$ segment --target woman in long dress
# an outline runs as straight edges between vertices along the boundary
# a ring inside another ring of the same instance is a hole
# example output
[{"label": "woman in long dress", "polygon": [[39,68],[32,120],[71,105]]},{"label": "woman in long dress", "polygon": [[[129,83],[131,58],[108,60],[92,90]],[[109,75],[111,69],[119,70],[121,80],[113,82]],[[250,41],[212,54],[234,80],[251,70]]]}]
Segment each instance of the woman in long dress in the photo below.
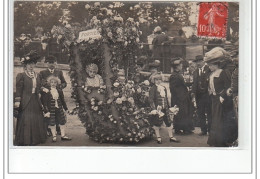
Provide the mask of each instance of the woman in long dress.
[{"label": "woman in long dress", "polygon": [[224,59],[224,57],[219,57],[217,58],[213,58],[205,60],[212,72],[209,78],[209,94],[211,98],[212,104],[212,122],[208,140],[207,143],[211,146],[219,147],[223,147],[230,146],[237,138],[237,124],[235,118],[233,107],[232,97],[227,95],[227,91],[231,85],[231,81],[230,77],[225,70],[220,68],[221,67],[221,63]]},{"label": "woman in long dress", "polygon": [[192,130],[194,129],[192,121],[192,105],[190,96],[188,92],[188,90],[183,77],[181,74],[182,70],[182,60],[183,59],[179,58],[178,59],[174,61],[172,65],[174,70],[171,76],[170,77],[169,86],[170,84],[171,100],[171,107],[175,106],[175,105],[179,107],[179,111],[174,120],[174,125],[175,133],[180,134],[189,134],[193,133]]},{"label": "woman in long dress", "polygon": [[40,79],[38,75],[34,72],[34,68],[36,63],[39,58],[38,54],[34,51],[32,51],[28,54],[24,56],[26,57],[21,58],[21,61],[24,66],[24,72],[17,75],[16,80],[16,84],[15,107],[19,109],[19,114],[16,131],[15,139],[14,144],[23,146],[26,145],[36,145],[45,142],[46,138],[46,131],[44,127],[43,107],[40,101],[39,95],[40,83]]}]

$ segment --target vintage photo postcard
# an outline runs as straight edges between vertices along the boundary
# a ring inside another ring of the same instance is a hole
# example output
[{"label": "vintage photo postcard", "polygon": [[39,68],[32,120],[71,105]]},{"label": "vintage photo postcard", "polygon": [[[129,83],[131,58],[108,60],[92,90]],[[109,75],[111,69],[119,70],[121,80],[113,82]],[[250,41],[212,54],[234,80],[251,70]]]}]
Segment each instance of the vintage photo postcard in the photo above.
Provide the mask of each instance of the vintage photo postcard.
[{"label": "vintage photo postcard", "polygon": [[149,1],[144,2],[132,1],[104,1],[100,2],[88,1],[13,1],[13,8],[13,102],[13,114],[11,118],[13,124],[10,128],[12,138],[11,145],[15,147],[35,146],[40,147],[50,146],[55,147],[75,147],[79,146],[114,147],[222,147],[228,148],[239,146],[238,133],[238,123],[240,119],[238,115],[239,48],[239,2],[175,2],[167,1],[163,2]]}]

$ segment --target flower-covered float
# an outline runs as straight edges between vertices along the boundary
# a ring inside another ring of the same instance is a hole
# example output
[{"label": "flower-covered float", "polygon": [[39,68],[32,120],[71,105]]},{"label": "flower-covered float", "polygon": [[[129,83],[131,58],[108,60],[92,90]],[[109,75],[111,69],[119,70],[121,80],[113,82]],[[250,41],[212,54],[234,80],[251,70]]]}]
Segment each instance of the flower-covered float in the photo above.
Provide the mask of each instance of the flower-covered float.
[{"label": "flower-covered float", "polygon": [[[96,3],[92,6],[87,5],[86,9],[93,15],[87,26],[83,27],[78,24],[71,25],[67,22],[60,26],[54,26],[51,32],[58,42],[63,44],[69,52],[70,58],[70,75],[72,87],[72,96],[75,100],[76,106],[73,113],[77,113],[79,118],[86,127],[86,132],[90,138],[98,142],[129,143],[136,143],[146,139],[150,139],[153,131],[149,123],[149,117],[150,109],[148,104],[148,100],[150,84],[148,80],[138,83],[134,83],[136,64],[140,47],[139,43],[139,37],[142,32],[139,29],[139,24],[131,18],[125,20],[115,11],[105,8],[101,8],[99,3]],[[87,82],[89,75],[85,68],[90,69],[96,69],[98,79],[104,81],[99,85],[90,85]]]}]

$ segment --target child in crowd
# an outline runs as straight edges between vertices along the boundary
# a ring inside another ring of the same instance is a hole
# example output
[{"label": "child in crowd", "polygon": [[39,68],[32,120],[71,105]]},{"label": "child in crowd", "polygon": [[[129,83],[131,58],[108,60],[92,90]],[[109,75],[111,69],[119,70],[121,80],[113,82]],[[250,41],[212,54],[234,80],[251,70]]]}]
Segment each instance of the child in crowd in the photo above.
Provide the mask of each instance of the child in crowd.
[{"label": "child in crowd", "polygon": [[152,125],[156,135],[157,139],[157,143],[161,145],[162,141],[159,130],[163,122],[165,123],[170,139],[170,142],[178,142],[180,141],[173,137],[173,129],[172,122],[169,115],[169,107],[167,95],[167,91],[165,87],[161,85],[162,80],[162,76],[161,74],[157,74],[153,76],[154,81],[154,85],[150,88],[149,95],[149,99],[150,107],[152,108],[151,125]]},{"label": "child in crowd", "polygon": [[104,82],[102,78],[98,73],[97,75],[98,70],[98,66],[96,64],[92,63],[86,66],[86,68],[87,75],[88,75],[86,79],[85,86],[86,87],[100,87],[104,86]]},{"label": "child in crowd", "polygon": [[61,84],[61,82],[59,78],[55,76],[51,76],[47,78],[47,82],[49,86],[49,90],[44,99],[43,98],[43,102],[45,113],[45,117],[49,118],[48,123],[49,126],[51,130],[53,137],[52,141],[55,142],[57,141],[56,134],[56,125],[60,125],[61,133],[61,140],[70,140],[72,139],[67,136],[66,137],[65,131],[66,117],[64,113],[64,109],[68,114],[69,112],[67,106],[64,99],[64,95],[61,89],[56,87]]}]

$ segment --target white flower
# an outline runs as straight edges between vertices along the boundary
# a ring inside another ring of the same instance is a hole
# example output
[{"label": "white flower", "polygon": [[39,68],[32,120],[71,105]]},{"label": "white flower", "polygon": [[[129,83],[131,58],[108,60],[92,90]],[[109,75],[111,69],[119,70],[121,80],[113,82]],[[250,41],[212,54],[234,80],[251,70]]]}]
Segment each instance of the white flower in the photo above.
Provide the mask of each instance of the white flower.
[{"label": "white flower", "polygon": [[116,34],[122,34],[123,33],[123,29],[121,28],[117,28],[116,32],[118,33]]},{"label": "white flower", "polygon": [[129,97],[131,98],[128,98],[128,102],[131,102],[129,103],[134,104],[135,101],[134,101],[133,97]]},{"label": "white flower", "polygon": [[128,8],[131,10],[133,10],[133,7]]},{"label": "white flower", "polygon": [[95,2],[94,5],[94,7],[99,7],[100,6],[100,2]]},{"label": "white flower", "polygon": [[110,32],[109,33],[108,31],[107,36],[111,38],[113,37],[113,34]]},{"label": "white flower", "polygon": [[141,93],[142,91],[141,87],[140,89],[139,87],[136,91],[138,92],[136,93]]},{"label": "white flower", "polygon": [[116,81],[113,85],[114,87],[118,87],[120,84],[117,82]]},{"label": "white flower", "polygon": [[21,58],[21,62],[24,62],[26,60],[23,58]]},{"label": "white flower", "polygon": [[126,42],[125,40],[124,46],[127,46],[128,44],[127,40]]},{"label": "white flower", "polygon": [[108,99],[107,104],[111,104],[112,103],[112,99]]},{"label": "white flower", "polygon": [[127,20],[127,21],[134,22],[134,19],[129,17]]},{"label": "white flower", "polygon": [[116,21],[123,22],[123,18],[122,17],[118,15],[119,16],[115,16],[114,19]]},{"label": "white flower", "polygon": [[114,92],[114,96],[117,97],[119,96],[119,92]]},{"label": "white flower", "polygon": [[132,31],[136,32],[137,30],[135,26],[134,28],[133,26]]},{"label": "white flower", "polygon": [[89,3],[88,5],[87,3],[85,6],[85,9],[89,9],[90,7]]},{"label": "white flower", "polygon": [[142,31],[139,31],[139,34],[142,35]]},{"label": "white flower", "polygon": [[26,55],[25,59],[28,60],[31,58],[27,56]]},{"label": "white flower", "polygon": [[151,83],[147,80],[146,79],[143,83],[147,86],[151,85],[149,84]]},{"label": "white flower", "polygon": [[140,41],[140,39],[138,38],[136,38],[136,42],[139,43]]},{"label": "white flower", "polygon": [[139,6],[138,4],[134,6],[134,9],[136,9],[140,8],[140,4]]},{"label": "white flower", "polygon": [[117,98],[116,101],[117,104],[122,104],[122,99],[121,98]]},{"label": "white flower", "polygon": [[112,10],[108,9],[107,11],[107,15],[111,15],[112,17],[113,13]]},{"label": "white flower", "polygon": [[62,37],[62,35],[60,35],[59,34],[58,39],[61,39]]},{"label": "white flower", "polygon": [[122,101],[126,101],[127,100],[125,96],[122,96],[121,99]]},{"label": "white flower", "polygon": [[91,101],[95,101],[95,98],[91,98]]},{"label": "white flower", "polygon": [[91,104],[92,106],[95,105],[95,101],[91,101]]},{"label": "white flower", "polygon": [[98,106],[95,106],[93,110],[96,111],[98,110]]},{"label": "white flower", "polygon": [[102,105],[103,103],[103,101],[99,101],[98,104],[98,105]]},{"label": "white flower", "polygon": [[114,116],[110,115],[107,117],[111,118]]},{"label": "white flower", "polygon": [[107,7],[111,8],[115,7],[111,4]]},{"label": "white flower", "polygon": [[136,22],[136,25],[139,26],[140,25],[139,22]]}]

